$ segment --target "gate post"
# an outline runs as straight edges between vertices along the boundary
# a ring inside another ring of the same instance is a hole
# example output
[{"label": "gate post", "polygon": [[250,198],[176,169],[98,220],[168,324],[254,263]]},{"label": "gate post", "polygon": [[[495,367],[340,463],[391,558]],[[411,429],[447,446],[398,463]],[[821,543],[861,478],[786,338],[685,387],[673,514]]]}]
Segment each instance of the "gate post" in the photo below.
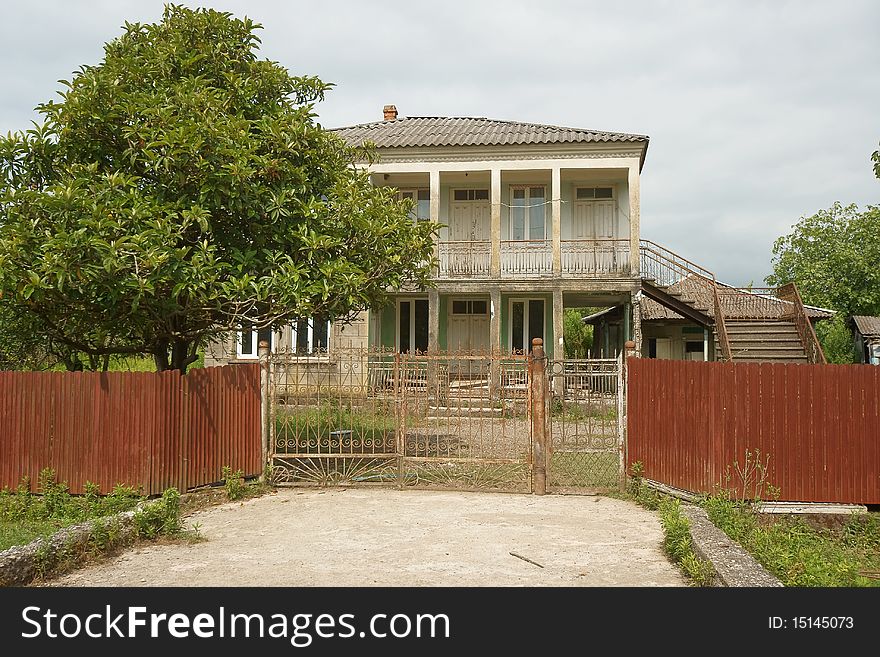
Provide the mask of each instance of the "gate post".
[{"label": "gate post", "polygon": [[269,463],[269,448],[271,435],[270,408],[271,401],[270,388],[270,349],[268,341],[260,341],[258,345],[258,354],[260,366],[261,421],[261,470],[260,481],[265,482]]},{"label": "gate post", "polygon": [[547,457],[546,404],[547,386],[546,359],[542,338],[532,338],[532,351],[529,357],[528,369],[529,373],[530,430],[532,435],[533,449],[532,474],[533,486],[533,494],[542,495],[546,494]]}]

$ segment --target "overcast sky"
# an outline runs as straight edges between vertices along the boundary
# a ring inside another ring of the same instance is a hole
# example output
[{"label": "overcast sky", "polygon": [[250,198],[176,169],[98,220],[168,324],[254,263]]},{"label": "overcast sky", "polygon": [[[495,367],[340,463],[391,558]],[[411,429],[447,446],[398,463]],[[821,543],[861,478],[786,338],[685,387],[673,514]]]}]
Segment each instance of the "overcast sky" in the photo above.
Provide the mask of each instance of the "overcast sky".
[{"label": "overcast sky", "polygon": [[[873,174],[870,158],[880,139],[880,0],[707,2],[699,1],[610,2],[445,0],[397,2],[344,1],[286,2],[217,0],[209,3],[180,3],[229,11],[262,22],[262,54],[298,74],[316,75],[337,85],[317,110],[326,128],[379,120],[383,104],[395,103],[402,116],[480,116],[650,135],[650,144],[642,178],[642,234],[715,272],[721,281],[759,284],[769,272],[772,243],[798,220],[838,201],[863,205],[880,203],[880,183]],[[34,105],[50,99],[79,65],[100,63],[103,44],[122,33],[123,21],[155,22],[161,18],[162,1],[3,1],[0,19],[0,131],[24,129],[35,119]]]}]

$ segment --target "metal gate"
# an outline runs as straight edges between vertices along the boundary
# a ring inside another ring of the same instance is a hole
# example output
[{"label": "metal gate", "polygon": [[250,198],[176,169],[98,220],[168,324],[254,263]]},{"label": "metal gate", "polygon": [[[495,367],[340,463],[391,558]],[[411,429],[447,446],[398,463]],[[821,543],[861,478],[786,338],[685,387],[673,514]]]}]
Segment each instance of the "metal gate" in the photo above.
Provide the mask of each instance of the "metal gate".
[{"label": "metal gate", "polygon": [[270,461],[274,480],[279,483],[325,485],[381,484],[478,490],[531,491],[532,444],[527,401],[528,379],[526,357],[483,353],[404,354],[362,349],[339,349],[329,357],[308,357],[292,353],[277,353],[269,357],[270,439]]},{"label": "metal gate", "polygon": [[625,473],[625,450],[624,433],[625,401],[623,359],[622,355],[615,359],[553,360],[548,363],[551,393],[547,423],[549,427],[547,478],[549,492],[578,492],[619,489],[623,486]]}]

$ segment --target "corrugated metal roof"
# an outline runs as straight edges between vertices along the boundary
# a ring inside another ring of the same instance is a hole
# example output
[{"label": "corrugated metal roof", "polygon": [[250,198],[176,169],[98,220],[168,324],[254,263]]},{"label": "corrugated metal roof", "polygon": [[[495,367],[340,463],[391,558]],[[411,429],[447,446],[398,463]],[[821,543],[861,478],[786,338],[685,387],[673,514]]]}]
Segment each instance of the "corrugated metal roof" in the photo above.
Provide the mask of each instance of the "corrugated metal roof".
[{"label": "corrugated metal roof", "polygon": [[507,145],[620,142],[647,143],[649,139],[646,135],[611,132],[520,122],[496,120],[483,117],[406,117],[332,129],[351,145],[359,146],[366,142],[371,142],[380,148],[393,148],[447,146],[492,146]]},{"label": "corrugated metal roof", "polygon": [[880,317],[870,316],[853,316],[853,320],[858,331],[864,336],[880,336]]}]

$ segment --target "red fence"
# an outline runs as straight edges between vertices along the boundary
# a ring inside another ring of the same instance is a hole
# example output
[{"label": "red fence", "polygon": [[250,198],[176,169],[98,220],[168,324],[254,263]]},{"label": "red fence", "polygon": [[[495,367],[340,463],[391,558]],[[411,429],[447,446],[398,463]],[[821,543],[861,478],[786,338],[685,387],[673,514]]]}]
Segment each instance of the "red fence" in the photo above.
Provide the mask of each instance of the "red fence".
[{"label": "red fence", "polygon": [[53,467],[58,480],[67,482],[72,492],[82,492],[85,481],[97,482],[103,492],[109,492],[117,483],[137,487],[145,494],[158,494],[172,485],[182,491],[220,480],[224,464],[249,476],[261,474],[261,439],[260,372],[258,364],[193,369],[184,377],[175,371],[160,373],[124,372],[97,373],[41,372],[0,372],[0,487],[14,488],[25,474],[30,477],[32,489],[36,488],[41,468]]},{"label": "red fence", "polygon": [[[816,365],[760,363],[711,363],[629,358],[628,363],[627,419],[628,441],[627,465],[641,461],[646,478],[694,492],[712,493],[718,485],[732,488],[740,482],[733,464],[744,466],[747,451],[770,457],[765,480],[780,489],[780,500],[872,504],[880,504],[880,368],[862,365]],[[734,475],[728,483],[726,473]]]}]

